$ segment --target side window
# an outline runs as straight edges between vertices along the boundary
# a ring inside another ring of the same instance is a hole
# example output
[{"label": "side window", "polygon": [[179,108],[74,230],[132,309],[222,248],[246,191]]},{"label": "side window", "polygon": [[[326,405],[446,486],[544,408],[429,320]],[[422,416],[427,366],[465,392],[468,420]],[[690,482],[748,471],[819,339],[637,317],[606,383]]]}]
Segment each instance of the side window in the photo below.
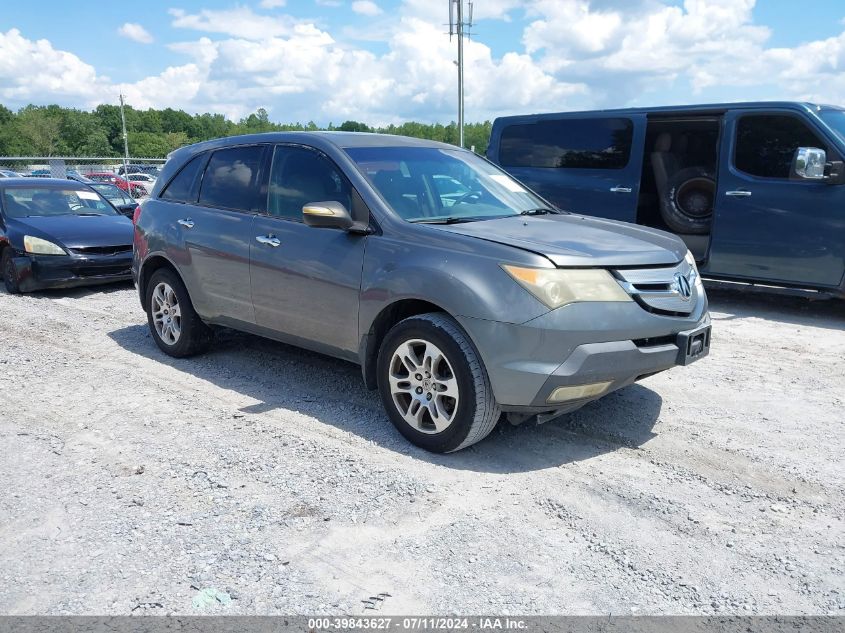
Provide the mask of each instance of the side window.
[{"label": "side window", "polygon": [[734,163],[737,169],[751,175],[760,177],[785,179],[789,178],[791,164],[795,151],[799,147],[814,147],[830,151],[825,143],[797,117],[786,115],[747,115],[740,118],[737,124]]},{"label": "side window", "polygon": [[213,207],[245,211],[258,210],[259,190],[258,174],[264,148],[260,146],[246,146],[223,149],[214,152],[207,166],[202,180],[199,203]]},{"label": "side window", "polygon": [[631,151],[633,132],[633,122],[626,118],[604,118],[600,119],[575,119],[541,120],[534,123],[514,125],[504,128],[500,143],[500,165],[515,167],[560,168],[622,169],[627,165]]},{"label": "side window", "polygon": [[276,146],[273,157],[268,198],[268,213],[273,216],[302,221],[302,208],[306,203],[325,201],[334,201],[342,203],[352,214],[352,188],[347,179],[330,160],[318,152],[301,147],[285,146]]},{"label": "side window", "polygon": [[196,192],[195,185],[205,156],[201,154],[190,160],[178,173],[167,186],[161,194],[161,198],[175,201],[192,203],[196,202]]}]

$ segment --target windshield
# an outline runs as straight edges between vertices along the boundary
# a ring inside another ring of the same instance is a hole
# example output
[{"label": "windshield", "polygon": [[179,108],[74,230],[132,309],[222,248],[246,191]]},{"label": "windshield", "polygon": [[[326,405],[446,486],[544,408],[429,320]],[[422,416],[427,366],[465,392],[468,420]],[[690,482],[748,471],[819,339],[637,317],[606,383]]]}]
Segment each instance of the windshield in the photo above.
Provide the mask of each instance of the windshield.
[{"label": "windshield", "polygon": [[117,205],[123,205],[134,204],[135,201],[118,187],[110,184],[95,183],[90,185],[89,185],[108,200]]},{"label": "windshield", "polygon": [[12,218],[35,217],[45,217],[65,215],[116,215],[117,211],[110,204],[94,191],[88,190],[45,188],[7,188],[3,195],[3,204],[7,216]]},{"label": "windshield", "polygon": [[471,221],[511,216],[546,208],[549,204],[528,191],[504,172],[468,151],[425,147],[361,147],[346,149],[347,154],[352,158],[382,197],[399,216],[410,222]]},{"label": "windshield", "polygon": [[845,110],[827,109],[819,111],[819,115],[826,124],[832,129],[842,142],[845,142]]}]

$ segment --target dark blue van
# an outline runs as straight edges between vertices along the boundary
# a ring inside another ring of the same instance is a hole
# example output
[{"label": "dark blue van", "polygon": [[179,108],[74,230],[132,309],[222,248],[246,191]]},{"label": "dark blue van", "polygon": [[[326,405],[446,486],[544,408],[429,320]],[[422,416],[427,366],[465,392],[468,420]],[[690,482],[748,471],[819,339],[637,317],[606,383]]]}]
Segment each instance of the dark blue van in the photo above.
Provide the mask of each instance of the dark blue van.
[{"label": "dark blue van", "polygon": [[504,117],[495,119],[487,157],[558,207],[566,210],[664,229],[680,235],[699,262],[702,274],[708,278],[805,289],[845,298],[845,109],[790,101],[644,108]]}]

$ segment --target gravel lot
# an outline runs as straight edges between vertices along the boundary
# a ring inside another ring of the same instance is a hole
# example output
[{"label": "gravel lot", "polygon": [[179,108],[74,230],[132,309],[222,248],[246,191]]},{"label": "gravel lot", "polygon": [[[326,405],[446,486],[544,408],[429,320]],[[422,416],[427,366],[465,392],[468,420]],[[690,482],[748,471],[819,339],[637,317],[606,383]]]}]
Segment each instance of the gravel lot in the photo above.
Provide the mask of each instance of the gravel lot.
[{"label": "gravel lot", "polygon": [[655,376],[547,425],[500,426],[485,442],[455,455],[434,456],[412,447],[396,433],[352,365],[246,335],[224,332],[210,354],[178,361],[160,354],[151,339],[133,288],[125,286],[54,292],[19,297],[0,294],[0,381],[3,403],[0,427],[0,614],[257,613],[437,613],[560,614],[845,613],[845,573],[843,440],[845,431],[845,304],[712,291],[713,353],[702,362]]}]

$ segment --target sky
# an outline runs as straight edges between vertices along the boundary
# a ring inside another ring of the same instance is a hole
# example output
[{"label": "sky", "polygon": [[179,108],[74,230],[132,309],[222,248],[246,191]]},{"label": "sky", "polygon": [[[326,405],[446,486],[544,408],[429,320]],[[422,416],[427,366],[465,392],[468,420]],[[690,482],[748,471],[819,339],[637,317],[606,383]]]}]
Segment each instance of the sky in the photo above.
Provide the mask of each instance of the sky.
[{"label": "sky", "polygon": [[[321,125],[355,119],[376,126],[411,120],[446,123],[457,118],[457,42],[448,36],[448,0],[146,0],[142,2],[77,2],[42,0],[10,3],[0,10],[0,103],[15,110],[31,102],[89,109],[101,103],[117,103],[120,92],[134,108],[171,108],[224,114],[236,120],[264,107],[274,122],[315,122]],[[774,0],[474,0],[472,37],[465,47],[465,120],[481,121],[508,114],[727,101],[789,99],[845,104],[845,3],[841,0],[788,1]]]}]

